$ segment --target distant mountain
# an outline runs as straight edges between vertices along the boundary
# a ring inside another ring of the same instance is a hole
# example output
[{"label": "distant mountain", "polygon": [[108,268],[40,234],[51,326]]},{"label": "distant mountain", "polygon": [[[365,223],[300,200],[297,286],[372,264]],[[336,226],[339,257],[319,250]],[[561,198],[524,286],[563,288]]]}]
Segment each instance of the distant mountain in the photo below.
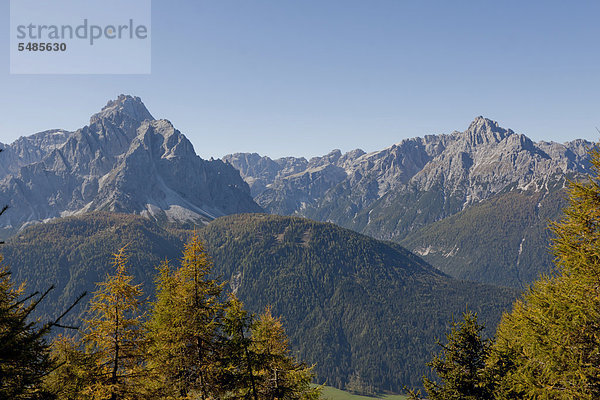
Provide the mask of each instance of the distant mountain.
[{"label": "distant mountain", "polygon": [[[541,200],[564,187],[566,177],[573,178],[589,171],[587,150],[593,144],[580,139],[563,144],[543,142],[535,143],[525,136],[501,127],[496,122],[478,116],[465,131],[407,139],[386,149],[368,154],[359,149],[343,154],[338,150],[310,160],[290,157],[274,160],[254,154],[239,153],[226,156],[224,160],[238,169],[248,184],[257,203],[270,212],[285,215],[298,215],[322,221],[330,221],[377,238],[405,243],[411,250],[419,251],[423,248],[440,246],[437,242],[426,243],[427,236],[419,236],[421,240],[411,239],[419,231],[447,218],[508,192],[521,193],[538,193],[536,205],[544,208],[547,203]],[[451,249],[446,251],[447,257],[427,259],[437,267],[453,275],[458,268],[463,270],[454,276],[499,284],[520,285],[514,277],[507,281],[501,280],[502,273],[491,276],[474,268],[458,267],[459,262],[476,263],[476,257],[463,252],[458,259]],[[500,258],[516,256],[519,248],[518,244],[511,255],[503,254],[498,258],[489,258],[484,270],[513,268]],[[548,245],[540,241],[536,246],[522,248],[523,258],[532,258]],[[554,218],[561,207],[552,203],[551,210],[536,209],[536,214]],[[481,249],[488,249],[497,245],[490,237],[477,239]],[[529,216],[524,220],[538,227],[547,225],[547,220]],[[550,265],[538,263],[532,276],[549,269]],[[495,216],[478,212],[481,223]],[[513,208],[504,211],[517,217],[521,211]],[[442,240],[450,243],[454,237],[447,237]],[[524,284],[531,282],[528,277]],[[557,199],[563,194],[555,194]]]},{"label": "distant mountain", "polygon": [[[479,313],[491,332],[517,295],[514,290],[452,279],[396,244],[379,241],[333,225],[297,218],[258,214],[246,214],[218,218],[199,231],[214,261],[214,274],[228,281],[227,290],[235,291],[251,311],[260,312],[267,305],[271,305],[275,314],[282,316],[295,354],[309,363],[315,363],[319,381],[343,388],[351,375],[358,375],[366,382],[382,390],[400,391],[405,384],[416,386],[427,371],[425,363],[437,349],[435,343],[447,330],[449,321],[468,308]],[[152,221],[138,216],[103,213],[93,213],[31,226],[9,240],[2,251],[17,280],[28,280],[30,289],[42,289],[54,283],[57,288],[42,305],[41,311],[51,313],[62,308],[83,289],[91,290],[109,269],[111,253],[127,243],[133,273],[148,295],[152,295],[154,267],[166,257],[177,263],[184,243],[191,230],[166,230]],[[69,318],[72,323],[82,311],[80,307]]]},{"label": "distant mountain", "polygon": [[559,180],[543,191],[530,190],[518,191],[514,190],[501,193],[481,202],[473,204],[458,213],[428,225],[406,236],[400,243],[443,271],[454,277],[489,283],[502,284],[519,288],[525,288],[539,277],[540,273],[550,273],[553,268],[553,256],[549,250],[551,236],[548,227],[548,221],[559,219],[565,202],[564,180]]},{"label": "distant mountain", "polygon": [[4,144],[0,143],[0,148],[3,148],[2,159],[0,166],[0,179],[5,177],[5,175],[18,173],[21,167],[41,161],[46,155],[64,143],[68,139],[72,132],[57,129],[42,132],[26,137],[22,137],[10,144]]},{"label": "distant mountain", "polygon": [[10,208],[3,216],[0,225],[6,235],[14,232],[27,224],[52,218],[95,210],[105,210],[140,214],[159,219],[183,221],[207,221],[227,214],[243,212],[258,212],[262,210],[251,198],[248,186],[240,177],[238,171],[219,160],[206,161],[197,156],[190,141],[166,120],[155,120],[138,97],[121,95],[92,117],[88,126],[71,133],[58,130],[42,132],[4,146],[0,166],[0,204],[9,204]]}]

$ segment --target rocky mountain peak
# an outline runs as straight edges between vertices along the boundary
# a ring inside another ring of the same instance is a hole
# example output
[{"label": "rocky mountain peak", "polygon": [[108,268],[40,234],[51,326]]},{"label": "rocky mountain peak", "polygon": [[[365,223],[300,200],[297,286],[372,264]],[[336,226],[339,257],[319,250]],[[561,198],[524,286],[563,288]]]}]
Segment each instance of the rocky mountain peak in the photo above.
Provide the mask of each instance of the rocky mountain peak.
[{"label": "rocky mountain peak", "polygon": [[27,147],[11,145],[7,155],[11,155],[11,165],[0,172],[0,204],[9,204],[10,208],[0,223],[0,236],[10,235],[25,225],[58,217],[102,209],[143,215],[163,221],[169,220],[203,222],[226,214],[263,211],[251,198],[248,186],[233,167],[220,161],[206,161],[197,156],[190,141],[167,120],[155,120],[138,97],[121,95],[115,100],[110,101],[100,112],[91,117],[90,124],[74,132],[48,131],[26,139]]},{"label": "rocky mountain peak", "polygon": [[258,155],[246,156],[242,154],[226,157],[232,165],[243,172],[242,176],[251,187],[252,194],[259,205],[272,213],[301,215],[318,220],[333,222],[386,239],[398,238],[437,220],[453,215],[474,204],[485,201],[499,194],[514,191],[520,192],[532,190],[544,196],[565,182],[563,178],[586,172],[590,166],[586,150],[591,143],[582,140],[565,143],[535,143],[526,136],[501,127],[497,122],[480,116],[474,119],[465,131],[406,139],[388,148],[366,154],[360,149],[342,155],[337,149],[324,156],[312,158],[307,164],[306,159],[290,158],[269,161],[281,167],[273,168]]},{"label": "rocky mountain peak", "polygon": [[313,157],[309,162],[309,167],[315,167],[327,165],[332,164],[336,164],[342,155],[341,150],[335,149],[326,155],[322,157]]},{"label": "rocky mountain peak", "polygon": [[124,116],[139,123],[143,122],[145,120],[154,120],[153,116],[149,112],[140,98],[129,95],[120,94],[116,100],[111,100],[104,106],[100,112],[93,115],[90,119],[90,125],[102,120],[108,119],[111,120],[120,119]]},{"label": "rocky mountain peak", "polygon": [[514,131],[505,129],[499,126],[498,122],[483,117],[483,116],[479,116],[473,120],[466,131],[456,133],[457,136],[466,140],[469,144],[474,145],[497,143],[503,140],[508,136],[514,134]]}]

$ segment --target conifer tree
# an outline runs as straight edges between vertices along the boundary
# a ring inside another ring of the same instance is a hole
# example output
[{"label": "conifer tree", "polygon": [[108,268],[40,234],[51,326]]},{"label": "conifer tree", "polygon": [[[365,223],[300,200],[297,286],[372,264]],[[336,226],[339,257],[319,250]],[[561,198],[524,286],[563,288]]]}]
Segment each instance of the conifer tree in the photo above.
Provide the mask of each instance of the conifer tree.
[{"label": "conifer tree", "polygon": [[[25,285],[16,286],[12,281],[10,272],[7,266],[2,265],[2,255],[0,255],[0,399],[34,399],[41,398],[48,399],[53,398],[53,392],[46,390],[43,385],[43,378],[57,366],[50,356],[49,347],[46,338],[53,327],[65,327],[59,324],[61,320],[86,294],[81,294],[67,310],[54,320],[43,324],[31,320],[31,314],[54,287],[48,288],[44,293],[36,292],[25,296]],[[4,206],[0,211],[0,216],[7,210],[9,206]]]},{"label": "conifer tree", "polygon": [[74,340],[76,338],[59,335],[52,343],[52,354],[53,360],[57,366],[44,380],[44,388],[61,400],[72,400],[87,399],[91,396],[84,395],[84,390],[90,386],[96,378],[95,373],[99,353],[86,353],[84,346],[80,341]]},{"label": "conifer tree", "polygon": [[218,357],[218,331],[223,308],[219,300],[223,285],[209,278],[212,263],[197,234],[194,233],[184,250],[180,268],[173,270],[167,261],[160,265],[157,281],[157,297],[148,326],[150,334],[150,365],[154,375],[151,385],[156,392],[167,394],[175,398],[184,398],[196,394],[203,399],[210,397],[217,386],[215,379],[215,364]]},{"label": "conifer tree", "polygon": [[222,355],[220,362],[222,366],[219,380],[221,384],[220,391],[223,398],[234,400],[250,399],[255,400],[259,399],[257,384],[256,368],[257,358],[252,348],[252,342],[250,330],[254,319],[253,315],[244,310],[242,303],[233,292],[229,297],[223,323],[224,336],[222,343]]},{"label": "conifer tree", "polygon": [[512,312],[504,316],[497,332],[497,340],[489,365],[502,373],[496,374],[500,384],[497,397],[505,398],[600,399],[600,155],[597,149],[592,149],[591,154],[592,173],[585,182],[570,182],[569,195],[569,206],[565,209],[563,219],[552,226],[555,237],[552,245],[558,272],[553,276],[544,277],[533,285],[521,301],[517,302]]},{"label": "conifer tree", "polygon": [[28,321],[28,317],[40,301],[27,302],[32,296],[23,298],[24,285],[16,287],[10,279],[10,273],[7,267],[3,266],[0,269],[0,398],[11,399],[22,399],[35,398],[39,395],[40,389],[39,385],[43,376],[49,372],[53,365],[48,349],[48,345],[45,341],[45,336],[49,331],[50,326],[37,327],[35,323]]},{"label": "conifer tree", "polygon": [[296,361],[290,353],[288,340],[280,318],[273,317],[269,306],[253,324],[251,331],[252,335],[251,352],[255,355],[259,398],[268,400],[279,399],[318,399],[320,395],[320,388],[311,388],[311,381],[314,376],[312,369],[300,362]]},{"label": "conifer tree", "polygon": [[116,400],[144,398],[139,382],[145,376],[144,365],[144,334],[140,311],[141,285],[132,285],[133,277],[127,274],[127,258],[124,247],[113,257],[114,274],[107,277],[105,281],[98,284],[99,289],[95,292],[89,307],[90,318],[86,320],[83,340],[85,351],[93,360],[87,383],[82,393],[92,399],[105,399]]},{"label": "conifer tree", "polygon": [[[476,314],[468,312],[463,315],[463,320],[459,323],[453,322],[451,331],[447,336],[447,344],[443,345],[440,343],[442,350],[440,354],[435,356],[432,361],[428,364],[439,377],[439,381],[433,381],[426,378],[423,381],[429,400],[448,400],[453,399],[476,400],[493,398],[493,387],[488,378],[486,363],[491,345],[490,341],[482,338],[483,326],[478,323]],[[420,399],[420,393],[410,391],[411,398]]]}]

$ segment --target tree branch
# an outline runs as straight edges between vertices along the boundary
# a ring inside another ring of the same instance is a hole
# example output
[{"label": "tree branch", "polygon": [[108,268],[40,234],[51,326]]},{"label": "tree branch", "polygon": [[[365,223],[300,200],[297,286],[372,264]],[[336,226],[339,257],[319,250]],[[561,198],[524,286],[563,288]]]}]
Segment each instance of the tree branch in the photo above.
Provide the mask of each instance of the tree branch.
[{"label": "tree branch", "polygon": [[55,321],[51,323],[51,326],[62,327],[60,328],[76,329],[78,328],[76,328],[65,326],[63,326],[59,324],[60,320],[74,308],[87,294],[87,292],[82,292],[77,298],[59,317],[55,319]]}]

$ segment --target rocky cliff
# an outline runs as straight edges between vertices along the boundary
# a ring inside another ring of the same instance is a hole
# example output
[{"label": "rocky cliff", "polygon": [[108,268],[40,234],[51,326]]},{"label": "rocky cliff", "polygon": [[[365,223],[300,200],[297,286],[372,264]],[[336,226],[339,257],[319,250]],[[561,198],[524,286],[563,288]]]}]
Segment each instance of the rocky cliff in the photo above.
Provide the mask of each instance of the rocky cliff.
[{"label": "rocky cliff", "polygon": [[252,200],[248,185],[241,179],[237,170],[220,160],[206,161],[197,156],[190,141],[167,120],[155,120],[139,98],[122,95],[110,102],[98,113],[92,116],[88,125],[74,132],[58,130],[42,132],[4,146],[0,186],[0,204],[8,204],[10,208],[0,221],[5,235],[13,232],[28,224],[61,216],[76,214],[93,210],[102,210],[135,213],[158,219],[185,221],[207,221],[223,215],[244,212],[257,212],[263,210]]},{"label": "rocky cliff", "polygon": [[[234,154],[224,157],[225,161],[236,167],[249,185],[257,203],[272,213],[303,216],[323,221],[329,221],[381,239],[400,241],[444,271],[459,277],[503,284],[508,283],[494,278],[487,279],[485,273],[454,273],[450,264],[464,272],[464,263],[473,263],[469,256],[456,251],[455,237],[442,239],[430,229],[426,236],[417,232],[456,214],[509,192],[524,193],[535,215],[527,217],[528,224],[537,232],[543,232],[549,218],[558,217],[562,190],[568,178],[574,178],[589,171],[587,150],[593,144],[582,139],[566,143],[543,142],[535,143],[526,136],[501,127],[496,122],[478,116],[465,131],[407,139],[383,150],[370,153],[356,150],[343,154],[338,150],[309,160],[302,158],[286,158],[274,160],[254,154]],[[511,257],[488,260],[487,269],[506,268],[513,260],[526,258],[518,236],[515,246],[510,246]],[[547,257],[529,273],[528,278],[549,269]],[[483,221],[498,216],[478,211],[467,219],[472,222],[475,214]],[[547,241],[540,241],[533,254],[546,253]],[[498,244],[477,237],[484,249]],[[510,279],[510,285],[517,285],[519,278],[515,276]],[[482,232],[472,231],[471,239]],[[456,262],[455,253],[463,257]],[[429,258],[437,252],[438,259]],[[553,201],[543,201],[551,195]],[[410,240],[416,234],[420,240]]]}]

